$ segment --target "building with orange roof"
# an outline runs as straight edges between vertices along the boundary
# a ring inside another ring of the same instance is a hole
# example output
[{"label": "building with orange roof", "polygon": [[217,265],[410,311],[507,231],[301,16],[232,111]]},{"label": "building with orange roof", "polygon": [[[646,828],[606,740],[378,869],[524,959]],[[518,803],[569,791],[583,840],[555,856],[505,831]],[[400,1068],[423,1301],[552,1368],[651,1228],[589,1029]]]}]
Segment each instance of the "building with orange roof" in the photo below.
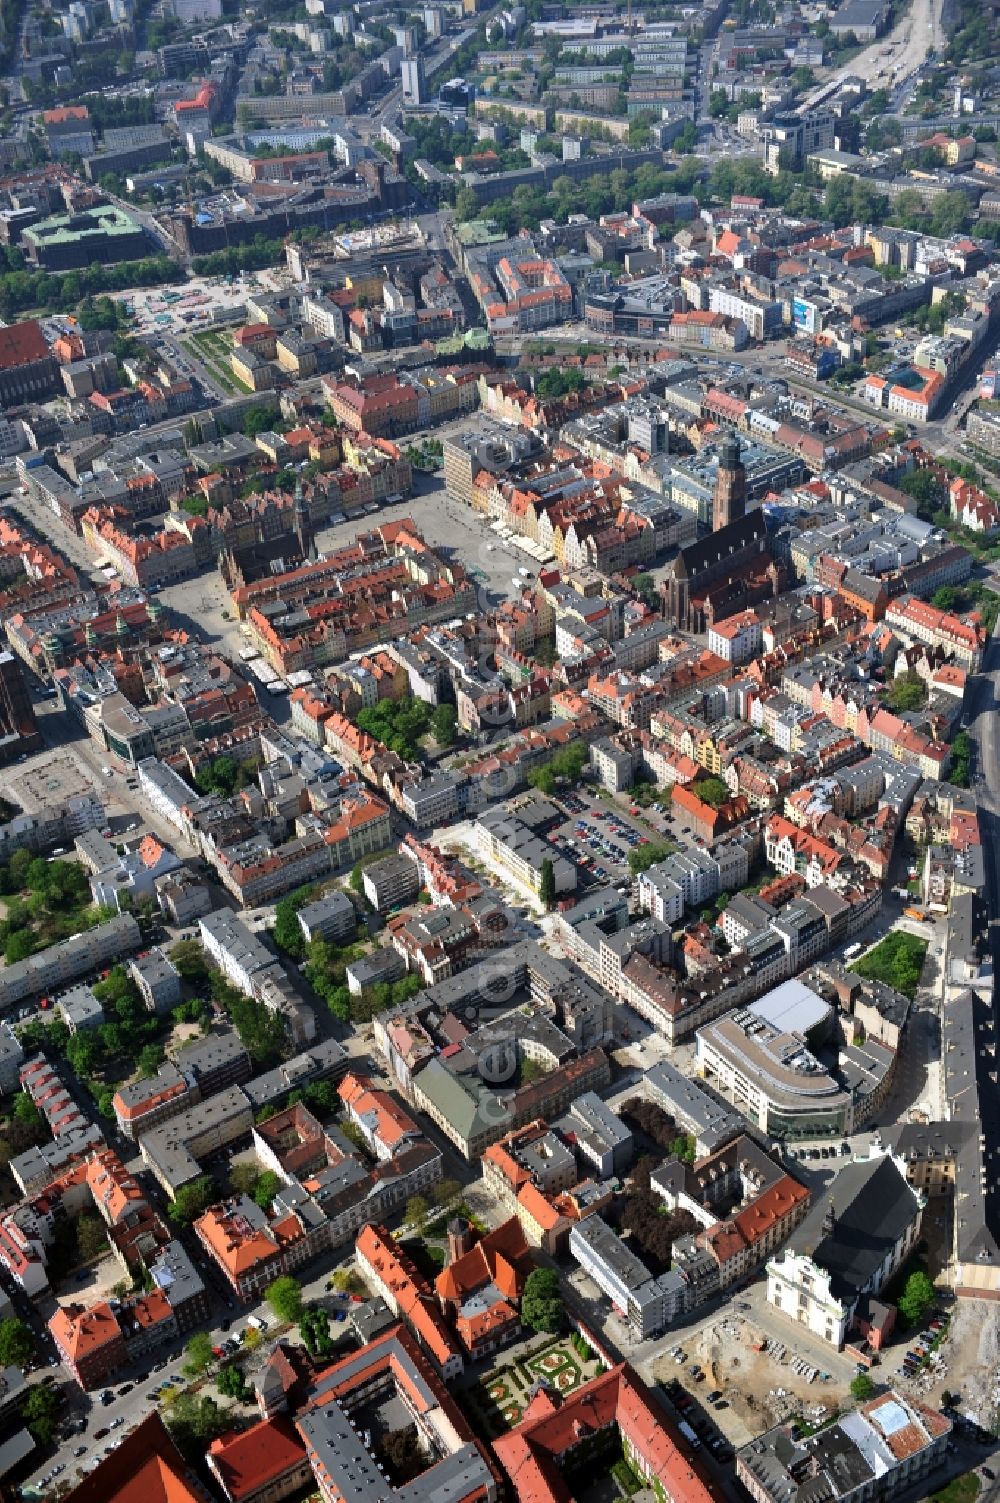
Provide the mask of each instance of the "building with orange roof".
[{"label": "building with orange roof", "polygon": [[926,601],[910,597],[894,601],[886,608],[885,623],[902,636],[933,646],[943,647],[958,664],[971,672],[976,672],[980,666],[985,637],[976,617],[964,620],[952,613],[938,608]]},{"label": "building with orange roof", "polygon": [[[397,1324],[356,1353],[341,1360],[318,1376],[306,1408],[296,1416],[296,1427],[304,1443],[323,1503],[441,1503],[492,1503],[501,1496],[501,1476],[487,1448],[475,1438],[469,1423],[407,1327]],[[377,1466],[362,1417],[372,1403],[391,1404],[395,1414],[401,1409],[416,1430],[426,1466],[419,1476],[399,1487]]]},{"label": "building with orange roof", "polygon": [[[482,285],[482,292],[486,300],[483,305],[490,333],[524,332],[564,321],[572,309],[573,297],[572,289],[554,260],[531,254],[523,257],[505,256],[499,260],[492,272],[496,285]],[[497,285],[504,295],[497,297]],[[486,284],[484,271],[480,276]],[[479,291],[475,282],[473,290]]]},{"label": "building with orange roof", "polygon": [[438,1309],[431,1286],[405,1252],[384,1227],[367,1224],[358,1235],[355,1246],[358,1265],[369,1286],[379,1294],[395,1315],[405,1320],[442,1377],[447,1381],[459,1375],[465,1367],[461,1349]]},{"label": "building with orange roof", "polygon": [[58,1309],[48,1322],[48,1328],[62,1360],[84,1390],[90,1391],[102,1383],[129,1360],[124,1336],[115,1312],[108,1302],[100,1302],[86,1308],[78,1304],[69,1304]]},{"label": "building with orange roof", "polygon": [[116,1226],[131,1213],[147,1205],[146,1198],[139,1184],[125,1167],[115,1152],[109,1149],[92,1155],[87,1165],[87,1183],[99,1212],[109,1226]]},{"label": "building with orange roof", "polygon": [[406,1147],[422,1138],[421,1130],[390,1093],[374,1086],[369,1079],[349,1072],[338,1086],[338,1093],[350,1119],[361,1133],[369,1150],[381,1161],[393,1158]]},{"label": "building with orange roof", "polygon": [[518,1193],[514,1209],[528,1244],[539,1247],[551,1256],[556,1256],[565,1251],[573,1221],[556,1202],[561,1196],[551,1199],[533,1184],[527,1183]]},{"label": "building with orange roof", "polygon": [[711,349],[741,350],[747,346],[748,336],[746,327],[741,318],[730,318],[721,313],[710,312],[706,310],[691,310],[684,312],[671,312],[667,333],[671,342]]},{"label": "building with orange roof", "polygon": [[297,1216],[289,1215],[272,1222],[264,1211],[245,1195],[211,1207],[194,1224],[195,1233],[238,1297],[245,1302],[258,1295],[276,1278],[289,1270],[288,1247],[304,1239],[305,1233]]},{"label": "building with orange roof", "polygon": [[305,1446],[290,1420],[280,1415],[257,1423],[244,1431],[221,1436],[211,1442],[206,1457],[206,1464],[229,1503],[278,1503],[310,1484],[313,1476]]},{"label": "building with orange roof", "polygon": [[604,1437],[618,1437],[631,1467],[652,1486],[662,1503],[721,1503],[723,1495],[693,1453],[691,1447],[633,1368],[624,1362],[582,1385],[567,1398],[544,1386],[532,1397],[519,1424],[493,1442],[493,1451],[507,1476],[510,1493],[520,1503],[573,1503],[572,1466],[575,1453],[586,1455]]},{"label": "building with orange roof", "polygon": [[435,1279],[435,1291],[442,1310],[450,1317],[465,1351],[474,1360],[516,1339],[521,1333],[519,1306],[525,1280],[533,1265],[520,1220],[513,1217],[475,1244],[472,1249],[449,1264]]},{"label": "building with orange roof", "polygon": [[118,1319],[126,1344],[130,1361],[174,1338],[179,1334],[178,1323],[167,1294],[162,1289],[156,1288],[146,1294],[140,1295],[123,1302],[118,1314]]},{"label": "building with orange roof", "polygon": [[66,1496],[66,1503],[212,1503],[211,1496],[181,1456],[158,1413],[154,1412],[147,1415],[134,1429],[127,1433],[117,1447]]},{"label": "building with orange roof", "polygon": [[865,401],[905,419],[913,421],[927,421],[932,417],[946,387],[946,379],[938,372],[916,364],[898,368],[885,377],[869,373],[861,390]]}]

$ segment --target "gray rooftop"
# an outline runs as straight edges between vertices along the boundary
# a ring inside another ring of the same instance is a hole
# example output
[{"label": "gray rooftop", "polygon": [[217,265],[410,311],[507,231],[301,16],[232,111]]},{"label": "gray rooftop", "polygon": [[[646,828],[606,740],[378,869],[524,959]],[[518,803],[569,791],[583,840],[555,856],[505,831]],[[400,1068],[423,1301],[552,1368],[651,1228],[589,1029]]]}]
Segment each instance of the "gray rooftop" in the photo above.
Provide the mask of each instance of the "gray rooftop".
[{"label": "gray rooftop", "polygon": [[311,1081],[342,1073],[347,1067],[347,1055],[342,1046],[333,1039],[319,1040],[307,1050],[248,1082],[245,1087],[245,1093],[255,1109],[267,1104],[284,1094]]},{"label": "gray rooftop", "polygon": [[161,1248],[149,1267],[150,1275],[155,1285],[163,1291],[173,1306],[179,1305],[203,1292],[205,1286],[185,1248],[178,1240],[172,1240]]},{"label": "gray rooftop", "polygon": [[670,1061],[664,1060],[648,1071],[645,1077],[645,1086],[648,1094],[690,1132],[711,1152],[743,1132],[746,1126],[739,1115],[720,1103],[698,1083],[684,1075]]},{"label": "gray rooftop", "polygon": [[[479,1492],[491,1493],[496,1486],[489,1468],[478,1448],[470,1441],[441,1457],[410,1483],[393,1489],[340,1402],[330,1399],[306,1410],[296,1420],[301,1433],[339,1493],[358,1503],[457,1503]],[[440,1411],[439,1400],[401,1342],[390,1333],[380,1339],[374,1355],[380,1358],[383,1345],[394,1347],[394,1359],[404,1371],[420,1410],[435,1435],[454,1436],[448,1414],[440,1414],[440,1425],[433,1424],[435,1413]],[[360,1387],[373,1363],[373,1349],[367,1348],[336,1366],[338,1386],[356,1378]]]}]

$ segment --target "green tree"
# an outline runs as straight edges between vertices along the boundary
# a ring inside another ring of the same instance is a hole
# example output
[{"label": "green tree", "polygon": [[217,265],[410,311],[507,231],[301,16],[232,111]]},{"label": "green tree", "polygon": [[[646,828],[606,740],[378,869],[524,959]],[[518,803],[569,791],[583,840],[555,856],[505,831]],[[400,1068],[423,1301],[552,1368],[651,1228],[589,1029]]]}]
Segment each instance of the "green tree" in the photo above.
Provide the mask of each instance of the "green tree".
[{"label": "green tree", "polygon": [[15,1366],[23,1369],[30,1360],[35,1351],[35,1338],[30,1328],[20,1319],[13,1317],[0,1321],[0,1367]]},{"label": "green tree", "polygon": [[919,674],[910,671],[896,677],[890,687],[886,696],[886,702],[892,710],[905,713],[920,708],[925,702],[927,695],[926,684]]},{"label": "green tree", "polygon": [[422,1234],[426,1225],[430,1210],[430,1204],[423,1195],[413,1195],[406,1201],[405,1217],[407,1223],[415,1229],[418,1233]]},{"label": "green tree", "polygon": [[549,857],[545,857],[542,862],[540,873],[540,882],[539,893],[540,901],[548,912],[555,906],[556,898],[556,890],[553,863]]},{"label": "green tree", "polygon": [[214,1359],[211,1336],[205,1332],[195,1332],[185,1344],[185,1357],[184,1370],[186,1375],[193,1378],[199,1376],[210,1367]]},{"label": "green tree", "polygon": [[224,1396],[242,1403],[252,1403],[253,1395],[243,1372],[237,1365],[230,1363],[222,1367],[218,1373],[216,1381],[219,1392]]},{"label": "green tree", "polygon": [[436,1206],[440,1208],[448,1206],[461,1192],[462,1187],[458,1179],[446,1178],[439,1181],[433,1188],[432,1197]]},{"label": "green tree", "polygon": [[149,1078],[156,1074],[164,1060],[164,1050],[160,1044],[151,1043],[144,1046],[139,1052],[137,1060],[137,1065],[140,1075],[144,1078]]},{"label": "green tree", "polygon": [[44,1124],[44,1119],[41,1112],[27,1094],[21,1093],[16,1097],[13,1114],[16,1121],[24,1127],[36,1131],[40,1130]]},{"label": "green tree", "polygon": [[898,1301],[899,1312],[909,1326],[919,1325],[927,1310],[933,1305],[935,1298],[934,1284],[923,1270],[918,1269],[911,1273],[907,1279],[903,1292]]},{"label": "green tree", "polygon": [[937,609],[947,612],[952,612],[955,608],[957,597],[956,591],[953,587],[942,586],[932,595],[930,603]]},{"label": "green tree", "polygon": [[76,1239],[81,1261],[89,1262],[104,1256],[108,1251],[108,1241],[105,1225],[99,1216],[83,1213],[76,1222]]},{"label": "green tree", "polygon": [[447,703],[441,703],[435,708],[431,720],[431,728],[435,739],[440,747],[450,747],[455,740],[457,715],[455,707]]},{"label": "green tree", "polygon": [[41,1445],[49,1445],[56,1439],[60,1399],[53,1390],[41,1384],[35,1384],[30,1389],[21,1408],[22,1419],[36,1441]]},{"label": "green tree", "polygon": [[693,791],[699,799],[717,809],[731,798],[730,790],[722,779],[715,777],[709,777],[695,783]]},{"label": "green tree", "polygon": [[210,974],[204,950],[199,940],[178,940],[172,947],[169,953],[170,958],[183,980],[195,985],[202,986],[207,984]]},{"label": "green tree", "polygon": [[853,1398],[859,1402],[863,1402],[871,1398],[875,1392],[875,1385],[871,1377],[866,1373],[860,1373],[853,1378],[850,1383],[850,1391]]},{"label": "green tree", "polygon": [[199,1218],[213,1202],[218,1191],[214,1179],[210,1176],[203,1176],[179,1189],[169,1209],[171,1218],[183,1225],[189,1225]]},{"label": "green tree", "polygon": [[945,499],[944,485],[929,471],[924,468],[904,477],[900,482],[900,489],[917,501],[918,514],[923,520],[930,521],[932,513],[942,505]]},{"label": "green tree", "polygon": [[103,1058],[103,1051],[98,1036],[94,1030],[83,1030],[78,1032],[69,1039],[66,1046],[66,1058],[79,1076],[85,1077],[91,1075]]},{"label": "green tree", "polygon": [[20,929],[8,935],[4,945],[4,960],[10,966],[26,959],[35,950],[35,939],[30,930]]},{"label": "green tree", "polygon": [[304,938],[297,917],[299,910],[312,900],[318,890],[314,883],[299,888],[278,901],[275,910],[275,924],[272,934],[275,944],[283,951],[296,959],[301,959],[305,949]]},{"label": "green tree", "polygon": [[210,990],[215,1001],[223,1006],[253,1062],[258,1068],[278,1061],[284,1056],[287,1046],[287,1025],[281,1014],[273,1012],[257,999],[246,996],[228,983],[220,973],[213,973],[210,979]]},{"label": "green tree", "polygon": [[260,1179],[260,1173],[255,1163],[238,1163],[231,1166],[228,1177],[229,1185],[229,1190],[232,1195],[245,1195],[252,1196]]},{"label": "green tree", "polygon": [[169,1405],[167,1421],[172,1436],[185,1458],[192,1463],[203,1461],[209,1443],[228,1426],[227,1412],[210,1396],[199,1397],[193,1393],[186,1392],[181,1394]]},{"label": "green tree", "polygon": [[248,409],[244,415],[244,434],[250,438],[254,438],[261,433],[271,431],[282,421],[280,411],[276,405],[267,405],[256,405]]},{"label": "green tree", "polygon": [[299,1333],[308,1352],[313,1358],[329,1356],[334,1351],[334,1344],[329,1333],[329,1318],[325,1310],[317,1306],[309,1306],[304,1309],[299,1324]]},{"label": "green tree", "polygon": [[650,842],[646,845],[636,847],[629,852],[628,861],[629,868],[633,875],[638,875],[664,859],[671,853],[671,847]]},{"label": "green tree", "polygon": [[523,1323],[538,1332],[557,1332],[562,1329],[564,1318],[564,1308],[561,1292],[559,1274],[550,1268],[536,1268],[526,1278],[521,1304],[521,1316]]},{"label": "green tree", "polygon": [[274,1171],[268,1170],[260,1174],[252,1194],[255,1202],[263,1210],[267,1210],[280,1190],[282,1182]]},{"label": "green tree", "polygon": [[303,1300],[301,1288],[297,1280],[286,1274],[274,1281],[268,1288],[266,1294],[267,1300],[278,1319],[290,1323],[296,1323],[300,1320],[303,1308]]}]

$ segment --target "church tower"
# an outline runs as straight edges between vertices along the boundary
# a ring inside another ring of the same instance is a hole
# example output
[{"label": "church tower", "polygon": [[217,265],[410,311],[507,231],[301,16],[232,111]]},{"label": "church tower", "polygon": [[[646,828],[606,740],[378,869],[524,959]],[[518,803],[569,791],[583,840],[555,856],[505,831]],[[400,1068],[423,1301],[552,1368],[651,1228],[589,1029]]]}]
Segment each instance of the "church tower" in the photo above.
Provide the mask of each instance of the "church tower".
[{"label": "church tower", "polygon": [[315,545],[312,524],[308,504],[305,499],[300,477],[296,483],[294,498],[294,511],[293,524],[303,560],[315,558]]},{"label": "church tower", "polygon": [[719,467],[713,497],[713,531],[717,532],[731,523],[743,518],[746,513],[746,472],[741,460],[739,441],[734,435],[727,435],[721,443],[719,453]]}]

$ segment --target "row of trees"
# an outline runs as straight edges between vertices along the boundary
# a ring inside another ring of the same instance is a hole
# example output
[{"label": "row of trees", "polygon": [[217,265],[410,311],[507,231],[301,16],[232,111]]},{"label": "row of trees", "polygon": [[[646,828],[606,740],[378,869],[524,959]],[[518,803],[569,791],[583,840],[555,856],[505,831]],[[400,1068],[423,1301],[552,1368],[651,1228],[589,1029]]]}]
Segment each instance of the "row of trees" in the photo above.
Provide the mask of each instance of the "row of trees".
[{"label": "row of trees", "polygon": [[24,269],[0,273],[0,317],[11,319],[29,310],[45,313],[63,312],[76,306],[87,297],[94,297],[103,292],[123,290],[135,287],[154,287],[178,280],[178,267],[164,254],[138,261],[106,265],[96,262],[86,268],[58,275]]},{"label": "row of trees", "polygon": [[621,1120],[632,1129],[640,1131],[655,1145],[672,1158],[679,1158],[693,1163],[695,1155],[695,1142],[690,1136],[679,1133],[674,1119],[658,1105],[641,1097],[633,1097],[626,1102],[620,1112]]},{"label": "row of trees", "polygon": [[193,258],[192,266],[196,275],[204,277],[235,276],[241,272],[264,269],[282,260],[284,253],[283,240],[269,240],[259,234],[250,242]]},{"label": "row of trees", "polygon": [[[536,231],[542,219],[552,217],[562,222],[572,213],[584,213],[595,219],[604,213],[627,208],[636,197],[649,196],[673,190],[687,191],[680,181],[680,171],[672,172],[647,162],[634,170],[620,168],[580,181],[562,175],[556,178],[550,191],[524,184],[517,186],[509,200],[500,200],[490,203],[488,213],[506,233],[513,234],[522,228]],[[455,214],[460,221],[478,218],[481,211],[474,191],[463,184],[455,195]]]},{"label": "row of trees", "polygon": [[656,1275],[670,1269],[673,1242],[679,1237],[696,1233],[700,1229],[694,1217],[684,1210],[664,1215],[662,1199],[650,1189],[649,1175],[656,1162],[647,1156],[639,1159],[634,1167],[621,1211],[621,1229],[638,1244],[644,1259]]}]

